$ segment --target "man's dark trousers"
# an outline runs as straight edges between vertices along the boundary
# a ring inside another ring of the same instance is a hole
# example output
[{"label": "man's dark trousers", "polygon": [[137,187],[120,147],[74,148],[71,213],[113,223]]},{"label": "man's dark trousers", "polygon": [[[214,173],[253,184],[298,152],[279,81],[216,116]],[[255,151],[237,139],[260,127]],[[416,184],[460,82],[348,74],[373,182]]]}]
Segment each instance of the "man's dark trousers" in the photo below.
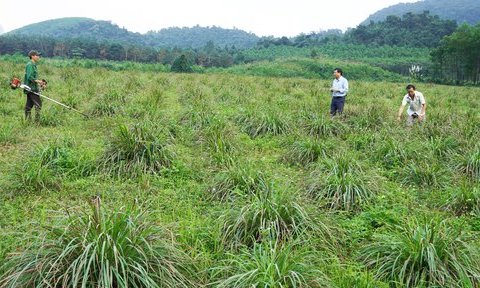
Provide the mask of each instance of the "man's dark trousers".
[{"label": "man's dark trousers", "polygon": [[345,97],[332,97],[332,100],[330,109],[330,113],[332,117],[336,115],[337,111],[340,115],[341,114],[343,113],[343,109],[345,102]]},{"label": "man's dark trousers", "polygon": [[40,120],[40,113],[42,105],[42,102],[40,96],[32,92],[28,92],[27,95],[27,101],[25,107],[25,116],[27,120],[31,119],[31,109],[35,106],[36,113],[35,116],[35,120],[38,121]]}]

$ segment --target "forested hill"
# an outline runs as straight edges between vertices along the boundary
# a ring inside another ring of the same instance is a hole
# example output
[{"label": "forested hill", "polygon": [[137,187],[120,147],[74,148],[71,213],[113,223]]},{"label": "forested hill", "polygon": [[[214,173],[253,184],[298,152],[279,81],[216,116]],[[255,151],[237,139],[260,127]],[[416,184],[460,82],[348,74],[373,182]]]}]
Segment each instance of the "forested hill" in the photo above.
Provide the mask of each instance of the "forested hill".
[{"label": "forested hill", "polygon": [[69,18],[62,18],[50,20],[28,25],[12,31],[6,34],[15,35],[27,36],[31,35],[56,38],[57,39],[62,39],[81,38],[92,39],[100,42],[107,41],[125,43],[130,43],[143,44],[144,36],[138,33],[134,33],[115,25],[108,21],[99,21],[88,18],[74,17]]},{"label": "forested hill", "polygon": [[174,27],[161,30],[157,32],[149,32],[145,35],[147,40],[147,44],[157,47],[175,47],[186,48],[188,47],[197,48],[205,46],[207,42],[212,42],[217,46],[221,47],[230,46],[234,46],[237,48],[250,48],[255,46],[260,39],[259,37],[252,33],[237,29],[226,29],[214,26],[212,27],[200,27],[199,25],[189,28],[182,28]]},{"label": "forested hill", "polygon": [[459,24],[466,23],[474,25],[480,22],[480,0],[425,0],[413,3],[401,3],[382,9],[371,15],[363,22],[361,24],[367,25],[372,21],[376,22],[385,20],[387,16],[392,15],[401,16],[410,12],[416,14],[421,13],[425,11],[429,11],[431,15],[437,15],[443,19],[454,20]]},{"label": "forested hill", "polygon": [[8,35],[16,35],[27,36],[32,35],[48,37],[65,40],[65,39],[80,38],[90,39],[99,42],[110,42],[141,46],[148,46],[156,48],[164,47],[195,48],[204,47],[208,42],[213,42],[215,46],[223,47],[228,46],[234,46],[238,48],[249,48],[254,46],[260,38],[254,34],[237,29],[226,29],[218,27],[201,27],[197,26],[190,28],[173,28],[163,29],[156,32],[152,31],[145,34],[135,33],[111,23],[110,21],[95,20],[88,18],[72,17],[70,18],[62,18],[45,21],[29,25],[9,32]]}]

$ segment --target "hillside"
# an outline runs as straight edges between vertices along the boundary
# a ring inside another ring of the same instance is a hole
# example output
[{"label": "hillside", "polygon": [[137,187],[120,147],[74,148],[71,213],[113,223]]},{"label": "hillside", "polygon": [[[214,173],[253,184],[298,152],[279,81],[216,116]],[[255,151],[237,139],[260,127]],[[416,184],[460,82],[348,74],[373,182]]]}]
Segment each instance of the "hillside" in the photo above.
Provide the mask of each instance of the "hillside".
[{"label": "hillside", "polygon": [[190,28],[185,27],[181,28],[173,27],[175,28],[162,29],[156,32],[152,31],[145,34],[135,33],[110,22],[111,21],[95,20],[88,18],[74,17],[49,20],[29,25],[9,32],[8,35],[39,35],[61,39],[83,38],[103,42],[127,43],[133,45],[156,47],[200,48],[204,46],[211,40],[217,47],[234,46],[238,48],[247,48],[255,46],[260,37],[252,33],[248,33],[242,30],[236,29],[225,29],[218,27],[203,27],[197,26]]},{"label": "hillside", "polygon": [[480,22],[480,1],[466,0],[425,0],[413,3],[401,3],[382,9],[371,15],[363,22],[361,24],[365,25],[370,23],[372,20],[376,22],[385,20],[387,16],[392,15],[401,16],[409,12],[417,14],[421,13],[424,11],[429,11],[431,15],[437,15],[444,19],[455,20],[458,24],[465,23],[473,25]]},{"label": "hillside", "polygon": [[41,35],[43,36],[63,39],[76,38],[80,38],[93,39],[100,42],[104,41],[108,41],[124,43],[143,43],[143,37],[141,34],[131,32],[108,21],[102,21],[79,17],[70,17],[68,18],[62,18],[54,19],[32,24],[23,27],[12,31],[6,34],[23,35]]}]

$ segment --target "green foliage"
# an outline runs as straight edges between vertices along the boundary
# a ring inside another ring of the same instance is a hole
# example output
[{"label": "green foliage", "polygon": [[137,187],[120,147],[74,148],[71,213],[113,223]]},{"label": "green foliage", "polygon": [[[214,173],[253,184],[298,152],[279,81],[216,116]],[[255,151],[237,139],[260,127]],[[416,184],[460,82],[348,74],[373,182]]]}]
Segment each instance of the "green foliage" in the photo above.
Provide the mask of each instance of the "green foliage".
[{"label": "green foliage", "polygon": [[172,164],[174,154],[168,146],[168,138],[160,133],[157,127],[152,123],[145,122],[128,127],[124,125],[119,126],[99,162],[101,170],[115,177],[135,177],[148,173],[159,174],[163,168],[169,168]]},{"label": "green foliage", "polygon": [[404,167],[400,173],[400,177],[403,179],[402,182],[405,186],[411,185],[415,185],[421,187],[443,187],[448,180],[447,171],[439,164],[435,162],[431,163],[432,162],[427,163],[422,161],[411,161]]},{"label": "green foliage", "polygon": [[302,125],[307,132],[308,135],[313,136],[319,137],[336,135],[341,128],[343,128],[341,122],[336,122],[329,118],[324,115],[320,115],[315,113],[310,113],[312,114],[307,114],[303,115],[302,120]]},{"label": "green foliage", "polygon": [[190,279],[193,275],[192,266],[187,257],[176,246],[162,228],[148,221],[148,214],[137,207],[131,208],[123,208],[113,212],[108,212],[100,206],[100,198],[95,198],[92,205],[93,213],[86,213],[82,215],[70,215],[54,226],[44,230],[37,236],[26,236],[31,240],[31,244],[26,250],[11,254],[1,267],[3,272],[0,282],[0,287],[155,287],[186,287],[193,286]]},{"label": "green foliage", "polygon": [[383,22],[371,22],[367,25],[361,25],[349,31],[346,35],[347,39],[351,39],[352,43],[365,44],[388,45],[401,46],[424,47],[435,47],[445,35],[449,35],[454,32],[457,26],[456,22],[451,20],[443,20],[437,15],[431,16],[427,10],[420,14],[414,14],[410,12],[405,14],[401,17],[392,15],[386,17]]},{"label": "green foliage", "polygon": [[375,194],[378,187],[373,183],[379,179],[374,175],[367,175],[356,160],[347,155],[343,155],[335,158],[327,159],[321,163],[317,169],[311,173],[309,180],[307,191],[313,198],[325,201],[331,209],[337,209],[349,211],[361,209],[363,205],[369,202],[371,197]]},{"label": "green foliage", "polygon": [[241,126],[243,131],[247,133],[251,138],[254,138],[268,134],[269,135],[278,135],[286,133],[290,130],[290,126],[285,118],[278,113],[270,111],[260,111],[256,113],[252,110],[249,110],[237,117],[237,123]]},{"label": "green foliage", "polygon": [[456,215],[475,215],[480,216],[480,187],[470,186],[465,184],[459,187],[452,188],[450,192],[450,197],[446,201],[443,207],[451,211]]},{"label": "green foliage", "polygon": [[231,199],[235,197],[255,194],[260,192],[264,187],[266,182],[265,175],[251,163],[243,164],[240,162],[234,162],[227,170],[217,173],[213,179],[213,184],[209,187],[209,192],[214,199],[223,200]]},{"label": "green foliage", "polygon": [[445,221],[440,221],[435,219],[420,221],[415,219],[404,226],[389,229],[386,233],[375,235],[373,242],[365,246],[360,252],[360,257],[367,266],[377,270],[376,277],[382,279],[389,280],[393,283],[397,282],[408,287],[436,286],[443,287],[474,287],[479,284],[480,262],[479,251],[468,237],[461,232],[461,228],[452,226]]},{"label": "green foliage", "polygon": [[191,66],[191,64],[189,64],[187,58],[183,54],[176,58],[172,65],[171,70],[172,72],[183,73],[188,73],[193,72],[193,70]]},{"label": "green foliage", "polygon": [[321,157],[325,157],[328,149],[324,142],[322,142],[317,139],[307,138],[303,140],[298,140],[294,142],[291,146],[287,148],[288,150],[286,154],[283,158],[287,163],[296,164],[303,166],[316,161]]},{"label": "green foliage", "polygon": [[476,182],[480,182],[480,146],[476,145],[478,146],[472,151],[464,154],[459,157],[460,159],[460,164],[457,165],[457,168],[464,174],[469,177],[472,181]]},{"label": "green foliage", "polygon": [[435,69],[434,79],[444,83],[467,84],[478,84],[480,73],[480,63],[478,62],[480,45],[479,37],[480,35],[480,24],[473,26],[469,26],[465,24],[459,27],[452,35],[445,37],[437,48],[433,50],[431,54]]},{"label": "green foliage", "polygon": [[422,13],[425,11],[429,11],[431,15],[438,15],[440,18],[445,19],[453,20],[459,23],[469,23],[473,25],[479,22],[480,18],[478,13],[480,10],[480,3],[468,0],[426,0],[410,3],[399,3],[380,10],[369,16],[366,20],[362,22],[363,25],[367,25],[372,21],[378,22],[379,21],[383,21],[390,15],[402,16],[406,13],[413,13],[417,14]]},{"label": "green foliage", "polygon": [[212,283],[217,287],[273,287],[329,287],[328,278],[316,266],[317,263],[321,262],[315,252],[308,249],[306,243],[297,242],[281,244],[277,241],[273,238],[261,243],[255,243],[252,249],[241,249],[240,253],[230,254],[228,259],[224,261],[224,265],[219,267],[217,273],[225,278]]},{"label": "green foliage", "polygon": [[307,230],[315,229],[316,225],[306,211],[299,202],[295,201],[294,194],[274,189],[271,184],[263,183],[264,188],[251,196],[249,202],[239,210],[236,209],[226,213],[222,216],[223,226],[222,231],[224,242],[235,247],[243,245],[251,246],[256,242],[262,242],[266,234],[273,233],[277,239],[277,241],[286,240],[300,235]]},{"label": "green foliage", "polygon": [[73,142],[67,139],[53,141],[36,149],[28,158],[18,172],[16,178],[19,178],[22,185],[21,189],[29,191],[40,191],[46,189],[59,189],[63,179],[74,179],[91,175],[95,170],[93,161],[89,160],[88,156],[75,150],[76,148]]}]

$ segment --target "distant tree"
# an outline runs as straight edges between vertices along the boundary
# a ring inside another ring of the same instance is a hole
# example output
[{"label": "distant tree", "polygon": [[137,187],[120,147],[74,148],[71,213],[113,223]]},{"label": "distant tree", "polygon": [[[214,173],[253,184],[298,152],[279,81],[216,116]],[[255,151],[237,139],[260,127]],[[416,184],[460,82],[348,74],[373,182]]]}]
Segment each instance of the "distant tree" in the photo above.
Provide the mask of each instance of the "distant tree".
[{"label": "distant tree", "polygon": [[434,65],[434,78],[438,81],[443,82],[460,84],[467,83],[471,83],[476,85],[480,83],[480,23],[475,26],[471,26],[464,24],[457,29],[453,34],[444,38],[440,43],[439,47],[433,50],[431,54]]},{"label": "distant tree", "polygon": [[171,71],[173,72],[182,73],[188,73],[193,72],[193,70],[191,66],[188,62],[187,57],[183,54],[176,58],[171,67]]},{"label": "distant tree", "polygon": [[351,30],[346,33],[346,39],[350,42],[357,44],[372,45],[383,45],[419,47],[436,47],[441,39],[445,36],[453,33],[457,27],[456,22],[451,20],[443,20],[436,16],[431,16],[428,10],[420,14],[407,13],[401,18],[397,16],[393,15],[386,17],[385,21],[375,23],[373,21],[366,25],[360,25],[356,28]]},{"label": "distant tree", "polygon": [[120,44],[111,44],[108,50],[108,59],[111,60],[117,60],[115,61],[125,60],[125,48]]}]

